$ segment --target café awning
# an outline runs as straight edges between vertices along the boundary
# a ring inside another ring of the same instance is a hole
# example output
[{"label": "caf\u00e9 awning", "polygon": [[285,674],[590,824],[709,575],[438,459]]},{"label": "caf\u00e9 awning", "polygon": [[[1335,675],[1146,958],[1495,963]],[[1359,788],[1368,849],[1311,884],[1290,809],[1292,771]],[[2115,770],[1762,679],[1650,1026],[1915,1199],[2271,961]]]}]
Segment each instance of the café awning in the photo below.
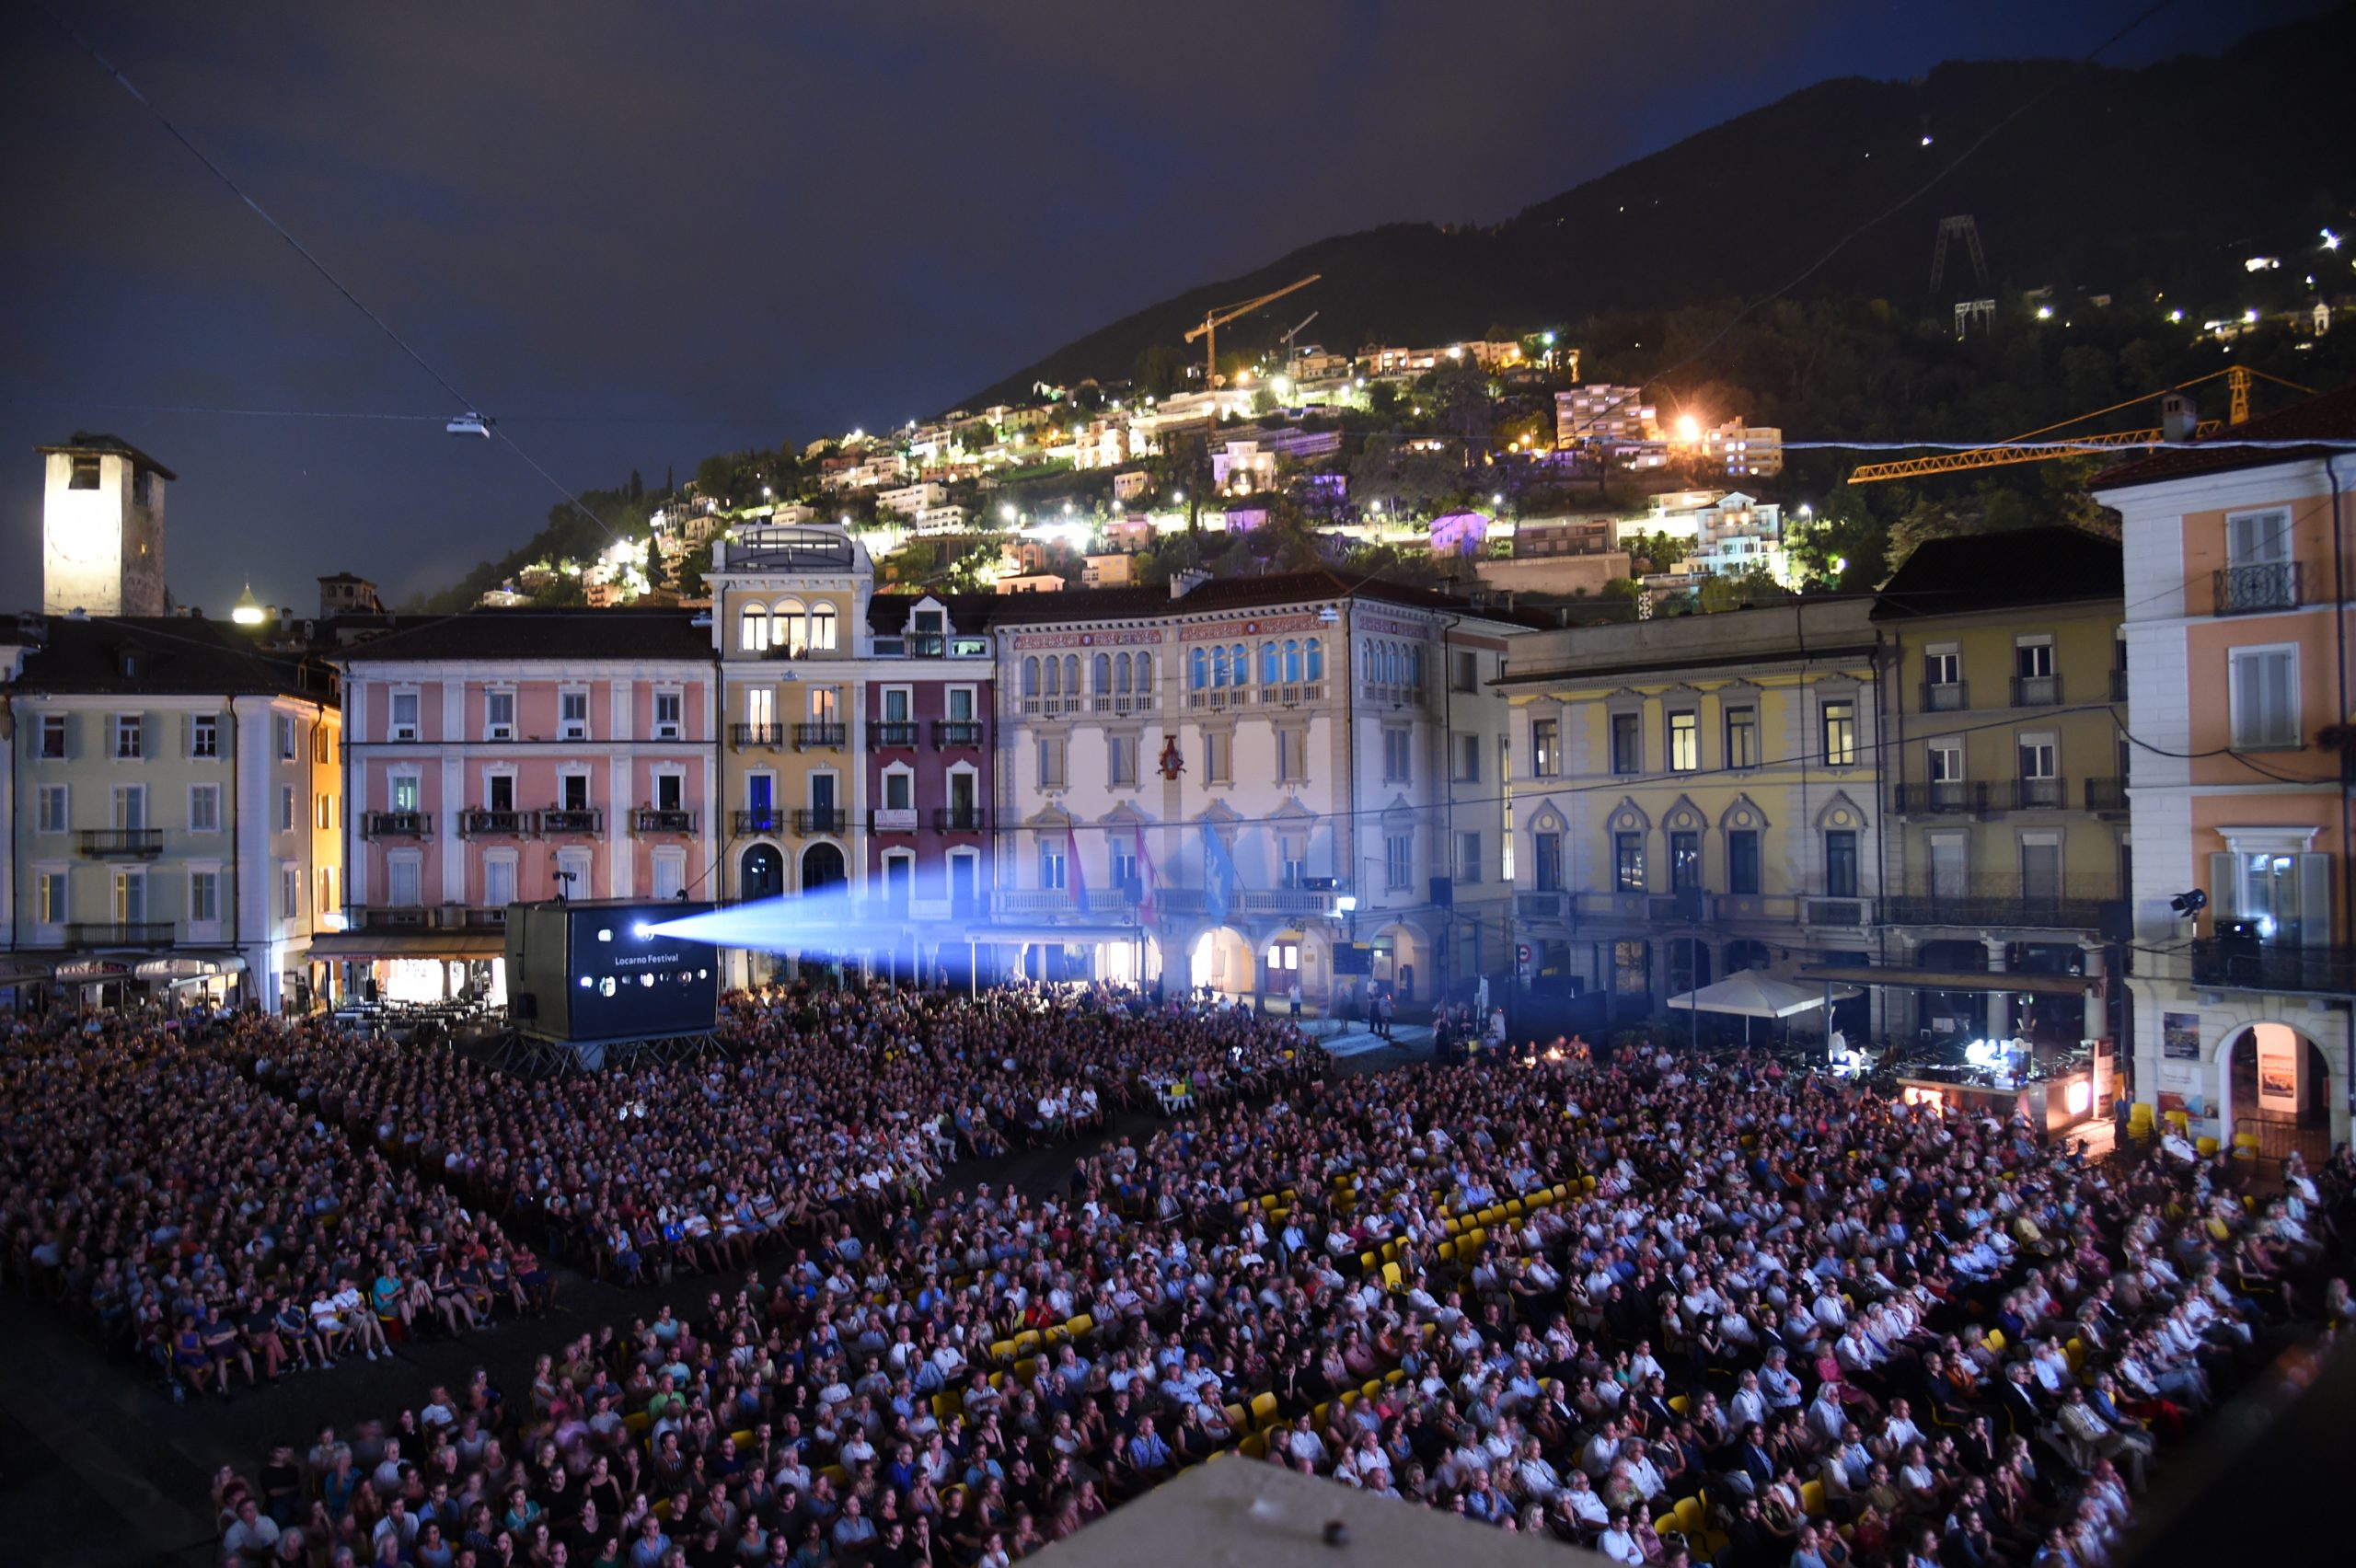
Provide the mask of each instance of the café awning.
[{"label": "caf\u00e9 awning", "polygon": [[233,954],[215,957],[183,955],[142,961],[135,965],[134,976],[143,980],[187,981],[243,973],[247,966],[244,958]]},{"label": "caf\u00e9 awning", "polygon": [[484,960],[504,956],[504,936],[499,931],[441,931],[429,929],[402,931],[352,931],[322,933],[312,937],[307,956],[314,960],[345,960],[359,961],[398,958],[429,958],[447,960]]},{"label": "caf\u00e9 awning", "polygon": [[52,967],[47,963],[40,960],[0,954],[0,987],[45,983],[52,977]]},{"label": "caf\u00e9 awning", "polygon": [[1882,968],[1865,965],[1827,964],[1804,966],[1797,973],[1803,980],[1941,991],[2006,992],[2080,997],[2101,983],[2096,977],[2006,971],[1941,971]]},{"label": "caf\u00e9 awning", "polygon": [[1811,986],[1777,978],[1757,970],[1744,970],[1695,991],[1671,996],[1666,1003],[1669,1008],[1770,1020],[1783,1019],[1826,1005],[1828,987],[1820,983]]}]

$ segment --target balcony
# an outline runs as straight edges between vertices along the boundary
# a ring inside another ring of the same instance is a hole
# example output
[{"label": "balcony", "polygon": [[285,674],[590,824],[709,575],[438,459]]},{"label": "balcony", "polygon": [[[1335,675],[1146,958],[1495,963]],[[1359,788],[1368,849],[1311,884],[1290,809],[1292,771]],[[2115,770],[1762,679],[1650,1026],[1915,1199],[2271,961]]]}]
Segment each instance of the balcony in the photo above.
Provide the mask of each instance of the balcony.
[{"label": "balcony", "polygon": [[539,832],[545,836],[599,833],[602,825],[602,812],[595,808],[545,810],[538,813]]},{"label": "balcony", "polygon": [[871,833],[887,833],[912,834],[918,830],[919,818],[918,811],[912,807],[871,809],[868,815],[868,828]]},{"label": "balcony", "polygon": [[[1084,910],[1070,889],[1031,889],[1027,890],[998,890],[991,894],[996,912],[1002,917],[1042,917],[1093,915],[1117,915],[1126,917],[1133,907],[1119,889],[1088,889]],[[1167,893],[1157,894],[1158,901],[1166,901]]]},{"label": "balcony", "polygon": [[2016,811],[2056,810],[2064,808],[2068,802],[2067,782],[2060,777],[2044,777],[2017,778],[2009,781],[2007,809]]},{"label": "balcony", "polygon": [[1895,811],[1901,816],[1947,814],[1981,815],[1987,812],[1989,787],[1985,781],[1947,779],[1923,782],[1901,782],[1895,787]]},{"label": "balcony", "polygon": [[510,810],[466,810],[461,813],[460,823],[462,835],[468,837],[500,836],[521,837],[530,832],[531,813]]},{"label": "balcony", "polygon": [[984,727],[981,721],[974,720],[948,720],[932,721],[932,744],[938,749],[961,748],[976,748],[984,744]]},{"label": "balcony", "polygon": [[1863,929],[1873,922],[1873,902],[1856,896],[1804,896],[1799,900],[1801,922],[1804,926],[1842,929]]},{"label": "balcony", "polygon": [[939,832],[975,833],[985,831],[987,815],[981,806],[971,804],[935,808],[932,816],[934,829]]},{"label": "balcony", "polygon": [[1288,708],[1306,702],[1321,702],[1325,699],[1326,689],[1323,682],[1293,682],[1261,686],[1256,689],[1256,701],[1263,705],[1278,705]]},{"label": "balcony", "polygon": [[2061,674],[2057,672],[2046,674],[2017,674],[2011,678],[2012,705],[2015,708],[2029,708],[2059,705],[2062,700],[2062,686]]},{"label": "balcony", "polygon": [[2356,949],[2341,946],[2304,948],[2252,942],[2242,939],[2214,939],[2192,943],[2191,964],[2193,984],[2232,989],[2356,996]]},{"label": "balcony", "polygon": [[786,813],[772,806],[734,811],[732,815],[733,831],[737,836],[782,833],[785,829]]},{"label": "balcony", "polygon": [[1250,704],[1251,695],[1247,688],[1209,688],[1191,691],[1187,694],[1187,708],[1192,710],[1218,712],[1242,708]]},{"label": "balcony", "polygon": [[731,744],[737,747],[780,747],[783,744],[784,726],[775,723],[733,723],[728,727]]},{"label": "balcony", "polygon": [[1752,894],[1718,894],[1711,896],[1712,919],[1720,924],[1793,923],[1797,917],[1796,900],[1788,895],[1771,895]]},{"label": "balcony", "polygon": [[2130,809],[2126,792],[2127,781],[2118,778],[2089,778],[2084,781],[2085,808],[2088,813],[2105,815],[2126,813]]},{"label": "balcony", "polygon": [[2301,571],[2296,562],[2276,562],[2230,567],[2217,571],[2212,575],[2215,615],[2225,616],[2297,609],[2301,602]]},{"label": "balcony", "polygon": [[141,949],[170,946],[175,933],[172,922],[155,922],[68,923],[64,927],[64,946],[75,949]]},{"label": "balcony", "polygon": [[641,807],[633,812],[633,832],[641,836],[677,835],[692,835],[696,830],[696,815],[692,811]]},{"label": "balcony", "polygon": [[1515,903],[1517,918],[1525,921],[1546,921],[1566,923],[1570,920],[1570,900],[1566,893],[1561,890],[1517,892]]},{"label": "balcony", "polygon": [[794,810],[792,814],[793,831],[800,836],[823,835],[842,835],[846,830],[846,814],[840,807],[812,807]]},{"label": "balcony", "polygon": [[1096,714],[1122,717],[1154,711],[1155,697],[1149,692],[1140,694],[1120,693],[1097,696],[1090,699],[1090,711]]},{"label": "balcony", "polygon": [[2015,873],[1969,873],[1958,879],[1912,878],[1902,892],[1885,895],[1880,902],[1883,922],[1889,925],[2086,931],[2098,929],[2102,904],[2119,895],[2116,877],[2098,875],[2026,881]]},{"label": "balcony", "polygon": [[422,838],[430,835],[432,819],[428,813],[415,811],[364,812],[363,818],[363,835],[368,838]]},{"label": "balcony", "polygon": [[1238,900],[1241,910],[1247,914],[1318,917],[1332,914],[1334,895],[1331,892],[1299,889],[1243,890]]},{"label": "balcony", "polygon": [[840,721],[805,721],[793,724],[793,745],[798,750],[823,748],[841,749],[846,742],[847,726]]},{"label": "balcony", "polygon": [[1925,682],[1921,685],[1921,712],[1948,712],[1968,710],[1969,707],[1968,683],[1958,680],[1951,682]]},{"label": "balcony", "polygon": [[78,852],[87,858],[110,858],[153,859],[160,855],[163,846],[163,830],[156,828],[115,827],[79,830],[76,835]]},{"label": "balcony", "polygon": [[914,721],[878,721],[870,725],[868,734],[869,749],[914,748],[918,744],[919,727]]},{"label": "balcony", "polygon": [[1077,715],[1082,709],[1083,698],[1076,695],[1068,698],[1054,696],[1027,696],[1020,698],[1020,711],[1023,716],[1051,718]]},{"label": "balcony", "polygon": [[1420,708],[1425,700],[1425,690],[1422,685],[1368,682],[1362,687],[1366,700],[1372,703],[1388,703],[1395,709]]}]

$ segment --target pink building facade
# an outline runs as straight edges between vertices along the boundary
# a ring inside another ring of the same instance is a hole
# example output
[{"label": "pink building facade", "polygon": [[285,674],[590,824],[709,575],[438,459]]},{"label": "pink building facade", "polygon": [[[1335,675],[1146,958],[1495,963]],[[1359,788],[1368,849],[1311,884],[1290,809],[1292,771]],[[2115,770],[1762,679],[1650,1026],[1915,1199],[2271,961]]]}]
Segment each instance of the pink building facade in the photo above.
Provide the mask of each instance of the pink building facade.
[{"label": "pink building facade", "polygon": [[717,673],[707,633],[681,611],[482,611],[425,622],[345,651],[339,659],[346,678],[347,928],[334,949],[357,963],[403,960],[490,964],[499,956],[507,905],[557,898],[708,899],[717,895]]}]

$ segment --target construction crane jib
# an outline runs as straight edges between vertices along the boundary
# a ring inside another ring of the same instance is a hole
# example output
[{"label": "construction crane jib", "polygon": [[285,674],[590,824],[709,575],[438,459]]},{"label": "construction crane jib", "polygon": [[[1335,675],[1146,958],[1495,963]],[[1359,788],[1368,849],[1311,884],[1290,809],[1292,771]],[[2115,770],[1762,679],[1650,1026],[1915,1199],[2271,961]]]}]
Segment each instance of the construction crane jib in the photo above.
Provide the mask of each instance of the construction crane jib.
[{"label": "construction crane jib", "polygon": [[1322,274],[1311,274],[1286,287],[1241,303],[1207,313],[1202,324],[1185,333],[1184,341],[1190,344],[1199,338],[1207,340],[1206,389],[1215,388],[1219,383],[1216,367],[1216,331],[1218,328],[1320,281]]}]

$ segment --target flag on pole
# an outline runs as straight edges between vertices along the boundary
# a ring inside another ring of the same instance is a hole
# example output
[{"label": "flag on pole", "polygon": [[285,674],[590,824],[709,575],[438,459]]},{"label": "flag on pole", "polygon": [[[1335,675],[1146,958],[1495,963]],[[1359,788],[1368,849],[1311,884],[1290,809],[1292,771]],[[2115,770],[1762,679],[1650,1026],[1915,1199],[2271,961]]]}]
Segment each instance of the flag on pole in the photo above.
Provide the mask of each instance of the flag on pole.
[{"label": "flag on pole", "polygon": [[1139,884],[1138,905],[1138,918],[1142,924],[1154,924],[1157,920],[1155,888],[1156,874],[1147,840],[1143,823],[1136,824],[1136,857]]},{"label": "flag on pole", "polygon": [[1204,888],[1207,912],[1214,924],[1225,924],[1234,899],[1237,882],[1236,869],[1227,847],[1210,824],[1205,823],[1202,829],[1204,841]]},{"label": "flag on pole", "polygon": [[1074,907],[1084,914],[1088,906],[1088,896],[1082,863],[1077,845],[1075,824],[1068,818],[1066,832],[1066,886]]}]

